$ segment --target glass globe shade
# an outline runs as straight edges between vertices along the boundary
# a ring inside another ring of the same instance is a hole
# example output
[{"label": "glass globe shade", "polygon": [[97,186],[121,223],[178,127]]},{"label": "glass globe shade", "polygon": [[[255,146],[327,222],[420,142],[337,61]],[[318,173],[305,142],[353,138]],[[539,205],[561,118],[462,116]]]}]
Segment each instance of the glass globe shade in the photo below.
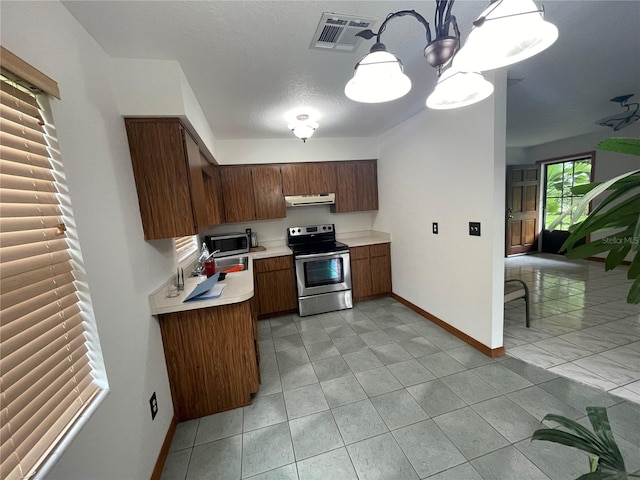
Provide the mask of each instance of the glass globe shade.
[{"label": "glass globe shade", "polygon": [[456,55],[456,64],[459,70],[470,72],[478,72],[491,70],[513,64],[531,57],[546,49],[555,42],[558,37],[558,29],[552,24],[544,20],[543,15],[532,0],[502,0],[497,5],[492,4],[478,18],[487,17],[482,25],[473,28],[464,45]]},{"label": "glass globe shade", "polygon": [[428,108],[441,110],[459,108],[479,102],[490,96],[494,90],[494,86],[480,74],[475,72],[461,72],[456,69],[450,68],[443,73],[439,79],[435,89],[427,99],[425,104]]},{"label": "glass globe shade", "polygon": [[401,62],[391,53],[384,51],[375,51],[365,56],[356,67],[354,75],[345,87],[345,95],[352,100],[365,103],[380,103],[390,101],[404,96],[411,88],[411,80],[404,74]]}]

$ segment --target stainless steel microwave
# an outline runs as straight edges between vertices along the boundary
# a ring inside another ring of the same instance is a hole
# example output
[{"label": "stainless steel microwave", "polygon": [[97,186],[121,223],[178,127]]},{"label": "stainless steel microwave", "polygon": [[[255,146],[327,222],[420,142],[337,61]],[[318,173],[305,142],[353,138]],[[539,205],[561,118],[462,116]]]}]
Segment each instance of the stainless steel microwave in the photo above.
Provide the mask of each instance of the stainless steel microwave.
[{"label": "stainless steel microwave", "polygon": [[249,252],[250,248],[250,241],[248,235],[245,233],[230,233],[222,235],[205,235],[205,242],[209,250],[212,254],[215,250],[220,250],[212,256],[214,257],[221,257],[241,254]]}]

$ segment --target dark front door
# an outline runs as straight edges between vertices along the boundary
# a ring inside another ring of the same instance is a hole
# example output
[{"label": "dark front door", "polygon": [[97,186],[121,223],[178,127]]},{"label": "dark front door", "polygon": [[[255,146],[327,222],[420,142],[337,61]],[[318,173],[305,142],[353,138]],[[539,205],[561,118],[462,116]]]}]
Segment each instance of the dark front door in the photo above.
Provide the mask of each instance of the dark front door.
[{"label": "dark front door", "polygon": [[506,256],[538,250],[539,220],[540,178],[540,165],[512,165],[507,167],[506,192]]}]

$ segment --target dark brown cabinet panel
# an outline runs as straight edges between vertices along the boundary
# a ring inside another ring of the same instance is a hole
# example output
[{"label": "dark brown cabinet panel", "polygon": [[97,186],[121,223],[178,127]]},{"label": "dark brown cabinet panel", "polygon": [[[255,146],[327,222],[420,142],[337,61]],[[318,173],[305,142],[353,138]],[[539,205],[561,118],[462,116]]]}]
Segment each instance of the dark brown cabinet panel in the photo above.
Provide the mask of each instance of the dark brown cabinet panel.
[{"label": "dark brown cabinet panel", "polygon": [[336,191],[336,177],[335,162],[317,162],[315,163],[306,163],[284,164],[281,165],[284,195],[296,195],[311,194],[332,193]]},{"label": "dark brown cabinet panel", "polygon": [[254,319],[251,308],[251,300],[242,303],[159,315],[159,319],[175,414],[180,422],[251,404],[250,395],[259,390],[259,377]]},{"label": "dark brown cabinet panel", "polygon": [[391,293],[392,289],[391,276],[390,244],[384,244],[370,245],[370,252],[372,295],[378,295]]},{"label": "dark brown cabinet panel", "polygon": [[377,173],[377,160],[369,160],[355,162],[357,166],[357,175],[358,209],[359,211],[378,210],[378,196]]},{"label": "dark brown cabinet panel", "polygon": [[286,218],[286,209],[282,187],[282,179],[280,167],[276,166],[267,165],[265,166],[255,166],[251,168],[253,190],[255,202],[255,219],[260,220],[282,218]]},{"label": "dark brown cabinet panel", "polygon": [[241,167],[235,166],[224,166],[220,168],[220,173],[224,202],[225,221],[229,223],[255,220],[254,195],[252,185],[251,167],[245,166]]},{"label": "dark brown cabinet panel", "polygon": [[210,226],[222,222],[221,216],[210,205],[213,188],[220,188],[208,186],[210,164],[200,150],[196,141],[176,118],[127,118],[125,122],[145,239],[148,240],[193,235]]},{"label": "dark brown cabinet panel", "polygon": [[229,223],[280,218],[286,217],[286,210],[282,188],[282,179],[279,165],[253,166],[226,166],[220,167],[220,177],[222,188],[224,204],[225,221]]},{"label": "dark brown cabinet panel", "polygon": [[[200,199],[192,197],[190,176],[192,172],[185,141],[193,141],[176,119],[126,119],[125,124],[130,148],[131,158],[145,240],[193,235],[197,233],[197,218],[191,205]],[[197,195],[203,192],[193,192]]]},{"label": "dark brown cabinet panel", "polygon": [[352,290],[354,302],[372,295],[371,270],[370,261],[368,257],[367,258],[353,259],[351,261]]},{"label": "dark brown cabinet panel", "polygon": [[378,210],[377,169],[377,160],[363,160],[359,161],[336,162],[336,175],[337,179],[336,198],[336,203],[332,206],[331,211],[337,213],[374,210]]},{"label": "dark brown cabinet panel", "polygon": [[372,296],[388,294],[392,293],[391,274],[390,243],[358,247],[354,247],[350,248],[351,264],[352,287],[354,302]]},{"label": "dark brown cabinet panel", "polygon": [[261,316],[282,312],[287,312],[294,311],[297,307],[297,297],[293,261],[292,256],[283,256],[264,259],[259,259],[254,261],[254,267],[256,283],[256,294],[258,298],[258,314]]},{"label": "dark brown cabinet panel", "polygon": [[205,167],[203,172],[205,196],[205,200],[211,221],[211,225],[221,224],[225,222],[224,207],[220,174],[220,170],[219,166],[209,165]]}]

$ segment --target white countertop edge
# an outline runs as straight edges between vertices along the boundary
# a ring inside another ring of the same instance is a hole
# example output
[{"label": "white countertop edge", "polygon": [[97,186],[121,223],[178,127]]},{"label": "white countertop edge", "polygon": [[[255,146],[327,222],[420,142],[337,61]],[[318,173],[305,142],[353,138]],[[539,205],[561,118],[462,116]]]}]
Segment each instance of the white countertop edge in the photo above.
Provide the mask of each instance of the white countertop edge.
[{"label": "white countertop edge", "polygon": [[[228,297],[224,297],[224,289],[220,298],[214,300],[186,302],[185,304],[181,299],[180,302],[172,306],[157,307],[150,296],[150,302],[154,303],[151,307],[152,315],[156,315],[173,313],[192,310],[240,303],[250,299],[254,296],[253,287],[250,291],[238,296]],[[178,300],[186,295],[181,295],[175,299]]]}]

